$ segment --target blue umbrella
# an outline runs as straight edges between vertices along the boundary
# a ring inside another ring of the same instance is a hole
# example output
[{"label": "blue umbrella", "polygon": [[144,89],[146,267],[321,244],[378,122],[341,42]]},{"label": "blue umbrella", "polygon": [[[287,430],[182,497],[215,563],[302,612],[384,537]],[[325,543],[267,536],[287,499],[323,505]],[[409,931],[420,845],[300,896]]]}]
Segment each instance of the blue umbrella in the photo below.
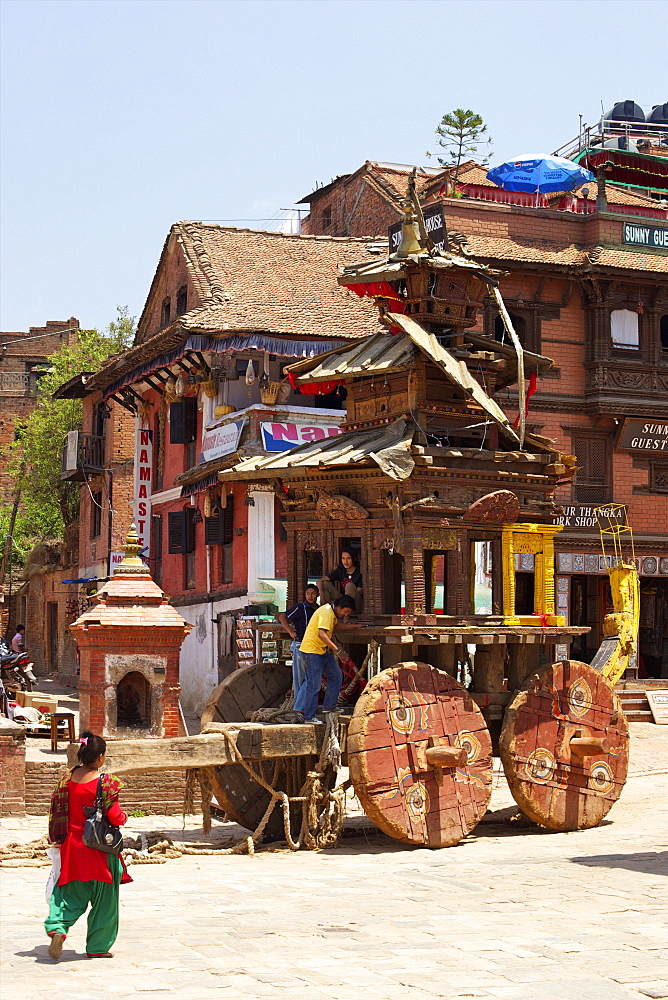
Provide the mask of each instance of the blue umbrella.
[{"label": "blue umbrella", "polygon": [[546,193],[572,190],[595,179],[592,173],[567,159],[544,154],[526,154],[491,168],[486,177],[505,190],[532,193]]}]

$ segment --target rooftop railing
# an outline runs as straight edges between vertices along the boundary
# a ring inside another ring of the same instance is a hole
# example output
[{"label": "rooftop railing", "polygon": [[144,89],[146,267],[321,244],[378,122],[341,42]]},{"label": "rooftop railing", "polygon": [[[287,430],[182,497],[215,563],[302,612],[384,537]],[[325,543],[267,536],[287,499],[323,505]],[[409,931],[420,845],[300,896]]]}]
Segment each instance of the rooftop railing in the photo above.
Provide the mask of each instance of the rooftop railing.
[{"label": "rooftop railing", "polygon": [[644,152],[642,148],[638,148],[639,143],[648,142],[653,145],[668,146],[668,124],[645,122],[633,122],[602,118],[592,126],[584,124],[580,134],[554,151],[553,155],[571,158],[588,148],[604,148],[606,143],[611,140],[622,140],[622,145],[615,148],[625,148],[632,152]]}]

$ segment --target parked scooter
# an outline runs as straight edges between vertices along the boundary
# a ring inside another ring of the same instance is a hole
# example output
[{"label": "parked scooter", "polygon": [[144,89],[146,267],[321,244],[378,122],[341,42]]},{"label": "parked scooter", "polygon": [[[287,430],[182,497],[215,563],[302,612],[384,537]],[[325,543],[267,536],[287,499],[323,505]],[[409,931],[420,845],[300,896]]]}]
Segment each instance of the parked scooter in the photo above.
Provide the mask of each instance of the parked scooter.
[{"label": "parked scooter", "polygon": [[28,691],[32,691],[36,678],[33,672],[33,666],[28,653],[24,651],[19,653],[9,652],[1,652],[0,657],[0,676],[4,685],[8,688]]}]

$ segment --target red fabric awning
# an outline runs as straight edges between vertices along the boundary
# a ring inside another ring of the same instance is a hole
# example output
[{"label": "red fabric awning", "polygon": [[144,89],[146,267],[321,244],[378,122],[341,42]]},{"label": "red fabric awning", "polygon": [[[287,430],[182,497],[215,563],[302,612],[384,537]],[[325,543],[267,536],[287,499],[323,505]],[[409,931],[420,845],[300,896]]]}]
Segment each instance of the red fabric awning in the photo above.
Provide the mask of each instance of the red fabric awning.
[{"label": "red fabric awning", "polygon": [[392,312],[404,313],[406,306],[405,300],[397,293],[387,281],[378,281],[374,282],[351,284],[342,286],[354,292],[360,297],[364,297],[383,298],[392,302]]}]

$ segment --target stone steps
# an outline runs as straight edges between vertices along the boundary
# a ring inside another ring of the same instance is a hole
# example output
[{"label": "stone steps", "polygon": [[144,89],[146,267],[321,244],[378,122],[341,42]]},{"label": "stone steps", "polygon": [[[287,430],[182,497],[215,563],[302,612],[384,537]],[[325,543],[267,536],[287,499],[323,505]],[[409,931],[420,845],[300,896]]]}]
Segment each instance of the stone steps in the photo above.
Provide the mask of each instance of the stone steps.
[{"label": "stone steps", "polygon": [[654,719],[643,687],[633,687],[617,687],[617,693],[620,698],[625,715],[629,722],[647,722],[652,723]]}]

